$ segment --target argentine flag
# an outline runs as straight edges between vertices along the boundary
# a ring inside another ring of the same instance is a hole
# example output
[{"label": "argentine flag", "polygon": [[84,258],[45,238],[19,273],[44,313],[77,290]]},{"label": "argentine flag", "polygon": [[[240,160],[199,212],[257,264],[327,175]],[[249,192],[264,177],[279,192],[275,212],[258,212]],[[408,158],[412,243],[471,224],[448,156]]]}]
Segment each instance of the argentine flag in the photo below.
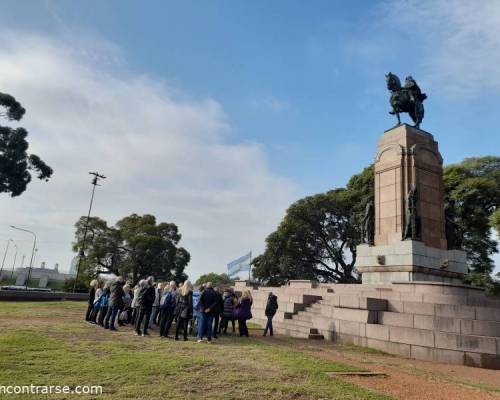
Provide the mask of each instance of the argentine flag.
[{"label": "argentine flag", "polygon": [[227,264],[228,276],[231,277],[240,272],[246,272],[250,271],[251,257],[252,253],[250,251],[249,253]]}]

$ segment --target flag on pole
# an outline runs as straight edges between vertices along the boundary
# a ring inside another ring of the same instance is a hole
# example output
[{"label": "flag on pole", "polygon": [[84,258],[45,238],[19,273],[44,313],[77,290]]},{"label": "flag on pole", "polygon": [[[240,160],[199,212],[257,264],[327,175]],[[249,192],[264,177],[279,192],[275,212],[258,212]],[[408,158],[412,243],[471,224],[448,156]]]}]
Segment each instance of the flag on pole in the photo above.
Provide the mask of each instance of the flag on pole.
[{"label": "flag on pole", "polygon": [[249,253],[227,264],[228,276],[231,277],[235,275],[240,272],[249,272],[251,267],[251,252],[249,252]]}]

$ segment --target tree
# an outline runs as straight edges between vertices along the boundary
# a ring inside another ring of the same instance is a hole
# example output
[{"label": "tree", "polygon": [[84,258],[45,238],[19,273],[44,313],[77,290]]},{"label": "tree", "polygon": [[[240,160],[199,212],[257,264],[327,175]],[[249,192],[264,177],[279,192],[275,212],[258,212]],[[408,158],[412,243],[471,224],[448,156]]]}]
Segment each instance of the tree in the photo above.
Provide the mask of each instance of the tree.
[{"label": "tree", "polygon": [[468,158],[460,163],[447,166],[444,170],[445,202],[454,204],[455,218],[462,234],[462,247],[467,253],[468,264],[472,272],[489,275],[494,267],[492,255],[497,252],[497,243],[491,235],[491,229],[498,226],[498,211],[500,203],[500,157],[487,156],[478,158]]},{"label": "tree", "polygon": [[194,284],[199,285],[204,284],[210,282],[214,285],[212,286],[227,285],[233,285],[235,280],[235,279],[230,278],[226,273],[216,274],[218,273],[210,272],[212,273],[205,274],[200,276]]},{"label": "tree", "polygon": [[[150,275],[154,275],[157,279],[183,281],[187,279],[184,270],[190,260],[190,254],[183,248],[178,246],[181,236],[176,225],[172,223],[161,223],[157,224],[154,215],[141,215],[133,214],[122,219],[113,227],[109,227],[105,221],[97,217],[89,218],[85,256],[82,262],[82,267],[92,278],[101,273],[112,273],[129,277],[136,281],[140,278]],[[76,229],[76,239],[73,245],[73,251],[78,252],[83,244],[83,237],[87,217],[82,217],[75,225]]]},{"label": "tree", "polygon": [[[0,192],[10,193],[12,197],[21,195],[25,190],[32,177],[30,172],[35,172],[37,179],[48,181],[54,171],[46,164],[36,155],[27,153],[28,146],[27,137],[28,133],[23,127],[15,128],[0,126]],[[25,114],[25,110],[17,100],[12,96],[8,94],[0,93],[0,105],[5,109],[0,115],[10,121],[20,121]]]},{"label": "tree", "polygon": [[366,202],[373,198],[373,169],[371,166],[351,178],[346,187],[304,198],[291,205],[277,230],[266,238],[266,251],[254,259],[254,276],[267,284],[280,285],[292,279],[312,279],[324,282],[341,282],[346,283],[359,281],[355,270],[356,254],[356,247],[361,241],[361,224]]}]

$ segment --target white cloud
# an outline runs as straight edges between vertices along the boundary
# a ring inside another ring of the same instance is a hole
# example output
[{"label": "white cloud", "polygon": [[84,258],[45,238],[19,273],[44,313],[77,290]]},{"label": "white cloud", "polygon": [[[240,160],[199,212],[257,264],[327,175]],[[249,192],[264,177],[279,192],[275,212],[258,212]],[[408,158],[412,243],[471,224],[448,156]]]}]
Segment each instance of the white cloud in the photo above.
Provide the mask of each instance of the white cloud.
[{"label": "white cloud", "polygon": [[500,9],[500,2],[493,0],[472,1],[468,0],[448,0],[444,1],[424,0],[402,0],[386,2],[383,7],[385,26],[396,27],[399,32],[395,31],[390,36],[404,38],[404,51],[409,53],[426,74],[426,81],[432,86],[445,89],[450,96],[466,97],[480,95],[484,90],[498,92],[500,88]]},{"label": "white cloud", "polygon": [[155,214],[160,221],[171,221],[177,223],[183,236],[182,244],[191,252],[192,262],[187,272],[194,276],[213,270],[223,271],[226,262],[252,249],[256,252],[262,250],[265,236],[275,228],[288,204],[296,197],[293,183],[272,173],[268,168],[265,151],[258,143],[228,144],[227,138],[231,133],[231,124],[221,105],[213,99],[194,100],[181,91],[160,80],[128,72],[121,64],[121,50],[107,43],[70,43],[52,38],[11,32],[1,34],[5,39],[0,45],[0,91],[14,95],[28,110],[21,124],[29,130],[30,151],[40,155],[56,172],[49,183],[33,181],[21,197],[11,199],[4,195],[0,211],[1,231],[0,240],[12,236],[24,246],[21,253],[29,254],[29,238],[8,230],[9,223],[34,229],[39,235],[39,261],[59,262],[63,268],[67,267],[73,255],[69,248],[74,235],[73,225],[80,215],[86,214],[91,187],[87,172],[97,170],[109,176],[97,190],[93,214],[98,215],[113,223],[118,219],[133,212]]}]

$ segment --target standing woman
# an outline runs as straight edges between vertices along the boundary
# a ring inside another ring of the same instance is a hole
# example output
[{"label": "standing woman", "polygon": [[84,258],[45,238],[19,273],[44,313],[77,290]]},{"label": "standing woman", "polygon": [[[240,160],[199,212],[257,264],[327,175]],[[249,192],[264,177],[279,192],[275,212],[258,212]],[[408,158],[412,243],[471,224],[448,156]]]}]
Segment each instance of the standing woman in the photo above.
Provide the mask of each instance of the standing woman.
[{"label": "standing woman", "polygon": [[136,285],[134,288],[132,301],[131,305],[132,309],[132,323],[135,327],[135,323],[138,317],[139,303],[139,295],[141,287],[145,286],[145,280],[140,280]]},{"label": "standing woman", "polygon": [[262,336],[266,336],[269,329],[270,336],[273,336],[273,329],[272,320],[278,309],[277,296],[270,292],[268,296],[268,298],[265,310],[265,314],[267,318],[267,323]]},{"label": "standing woman", "polygon": [[187,341],[188,323],[192,319],[193,315],[193,287],[190,281],[185,281],[183,285],[177,298],[177,303],[175,309],[175,314],[177,318],[175,340],[179,340],[179,332],[182,326],[184,337],[184,341]]},{"label": "standing woman", "polygon": [[236,311],[239,327],[239,332],[240,336],[244,336],[249,337],[249,334],[247,326],[246,321],[252,318],[251,307],[253,302],[251,294],[249,290],[244,290],[242,295],[236,306]]},{"label": "standing woman", "polygon": [[85,319],[87,322],[91,322],[91,315],[94,305],[94,301],[96,297],[96,290],[98,286],[98,281],[95,279],[90,282],[89,296],[88,301],[88,305],[86,313]]},{"label": "standing woman", "polygon": [[97,317],[100,307],[100,299],[103,293],[103,289],[102,288],[103,284],[102,281],[98,281],[97,286],[95,293],[95,297],[92,310],[90,317],[90,322],[94,324],[98,323],[96,321]]},{"label": "standing woman", "polygon": [[107,313],[108,309],[108,304],[110,292],[110,285],[109,281],[105,283],[102,294],[99,301],[99,310],[98,325],[102,326],[103,328],[104,324],[104,319]]}]

